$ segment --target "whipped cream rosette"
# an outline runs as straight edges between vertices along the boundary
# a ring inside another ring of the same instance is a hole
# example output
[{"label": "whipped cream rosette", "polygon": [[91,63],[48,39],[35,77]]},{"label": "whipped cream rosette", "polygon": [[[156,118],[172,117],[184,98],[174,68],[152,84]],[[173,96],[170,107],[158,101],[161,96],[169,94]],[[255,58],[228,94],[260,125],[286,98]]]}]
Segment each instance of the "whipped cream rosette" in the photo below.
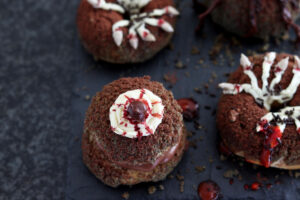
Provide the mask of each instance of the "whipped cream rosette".
[{"label": "whipped cream rosette", "polygon": [[132,138],[140,138],[144,136],[148,136],[154,134],[156,129],[162,121],[163,117],[164,109],[161,98],[156,95],[150,91],[146,89],[138,89],[134,90],[128,91],[119,96],[111,107],[109,115],[111,127],[112,131],[117,134],[125,137]]}]

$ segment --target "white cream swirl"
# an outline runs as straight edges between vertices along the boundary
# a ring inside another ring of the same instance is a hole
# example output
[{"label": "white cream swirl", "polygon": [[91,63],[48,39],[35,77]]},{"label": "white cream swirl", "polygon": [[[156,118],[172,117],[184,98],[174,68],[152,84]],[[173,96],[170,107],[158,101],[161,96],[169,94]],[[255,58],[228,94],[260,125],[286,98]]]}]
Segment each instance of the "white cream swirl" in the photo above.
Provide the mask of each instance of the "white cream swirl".
[{"label": "white cream swirl", "polygon": [[[156,129],[162,121],[164,112],[164,107],[161,98],[154,94],[150,91],[146,89],[139,89],[135,90],[127,91],[119,96],[111,107],[109,115],[111,127],[112,131],[117,134],[125,137],[132,138],[140,138],[143,136],[148,136],[154,134]],[[145,119],[143,122],[136,123],[132,121],[126,117],[128,107],[132,101],[142,101],[147,108]]]}]

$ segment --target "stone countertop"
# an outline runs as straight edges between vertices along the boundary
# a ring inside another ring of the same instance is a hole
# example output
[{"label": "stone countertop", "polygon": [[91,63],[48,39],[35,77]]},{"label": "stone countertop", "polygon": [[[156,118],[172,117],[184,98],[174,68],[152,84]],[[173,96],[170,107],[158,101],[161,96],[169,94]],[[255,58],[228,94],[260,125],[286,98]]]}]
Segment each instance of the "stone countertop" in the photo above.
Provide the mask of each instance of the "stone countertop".
[{"label": "stone countertop", "polygon": [[70,122],[72,89],[76,73],[79,69],[78,59],[75,55],[77,50],[73,47],[79,44],[75,27],[75,18],[78,1],[18,0],[0,0],[0,7],[0,117],[0,162],[0,199],[63,199],[65,190],[67,161],[67,144],[70,137],[71,120]]}]

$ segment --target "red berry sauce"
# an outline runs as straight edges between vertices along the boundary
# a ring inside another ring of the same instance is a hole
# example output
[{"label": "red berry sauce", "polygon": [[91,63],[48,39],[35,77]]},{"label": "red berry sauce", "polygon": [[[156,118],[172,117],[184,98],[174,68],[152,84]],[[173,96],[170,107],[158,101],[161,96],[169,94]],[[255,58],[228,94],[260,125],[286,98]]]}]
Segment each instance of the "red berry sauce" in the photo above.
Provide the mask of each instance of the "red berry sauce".
[{"label": "red berry sauce", "polygon": [[260,133],[262,133],[265,135],[265,139],[263,145],[263,149],[261,154],[260,159],[261,164],[267,168],[270,167],[271,161],[271,157],[273,149],[281,143],[282,132],[281,131],[279,127],[280,126],[273,126],[265,120],[264,120],[259,123],[259,124],[261,128]]},{"label": "red berry sauce", "polygon": [[221,196],[220,193],[220,187],[214,182],[210,180],[206,180],[208,181],[201,182],[198,187],[198,193],[199,197],[203,200],[216,200]]},{"label": "red berry sauce", "polygon": [[184,118],[189,121],[191,121],[197,118],[198,116],[198,112],[199,106],[197,102],[194,99],[190,98],[182,98],[177,100],[178,103],[181,107],[183,111],[182,113]]},{"label": "red berry sauce", "polygon": [[244,187],[245,190],[252,189],[250,190],[256,191],[262,187],[261,183],[257,182],[252,183],[251,185],[245,184]]}]

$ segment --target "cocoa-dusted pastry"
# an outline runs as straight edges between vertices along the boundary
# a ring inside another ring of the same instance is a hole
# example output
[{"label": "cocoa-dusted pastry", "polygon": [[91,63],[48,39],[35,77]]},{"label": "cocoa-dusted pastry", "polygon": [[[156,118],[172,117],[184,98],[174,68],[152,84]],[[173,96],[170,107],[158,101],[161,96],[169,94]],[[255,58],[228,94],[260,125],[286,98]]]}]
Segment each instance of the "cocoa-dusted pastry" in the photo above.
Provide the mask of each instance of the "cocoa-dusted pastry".
[{"label": "cocoa-dusted pastry", "polygon": [[249,58],[242,54],[240,62],[240,66],[236,71],[232,73],[227,83],[222,83],[219,85],[223,90],[224,95],[220,99],[217,112],[217,127],[220,133],[223,144],[232,152],[237,155],[244,157],[246,161],[265,166],[286,169],[300,169],[300,163],[300,88],[298,87],[300,83],[300,60],[298,56],[294,56],[287,54],[278,54],[271,52],[264,55],[257,55]]},{"label": "cocoa-dusted pastry", "polygon": [[108,62],[121,64],[142,62],[151,58],[169,43],[174,31],[176,16],[180,14],[174,7],[174,0],[81,0],[77,17],[77,24],[80,37],[85,48],[92,54],[96,60],[103,60]]},{"label": "cocoa-dusted pastry", "polygon": [[163,85],[157,82],[151,81],[149,76],[139,78],[123,78],[106,85],[101,92],[97,93],[87,111],[85,120],[84,133],[82,139],[82,143],[83,161],[93,174],[104,183],[110,186],[115,187],[122,185],[132,185],[143,182],[156,181],[164,179],[173,169],[181,159],[186,145],[186,131],[184,127],[180,106],[178,105],[171,92],[166,90]]},{"label": "cocoa-dusted pastry", "polygon": [[299,7],[300,5],[300,0],[205,0],[204,4],[207,8],[206,12],[199,15],[200,23],[203,23],[204,18],[211,13],[212,19],[216,24],[220,25],[228,31],[243,37],[255,37],[264,39],[270,37],[279,37],[288,31],[289,27],[292,27],[295,31],[299,41],[300,37],[300,26],[295,23],[295,20],[299,17],[300,11]]}]

